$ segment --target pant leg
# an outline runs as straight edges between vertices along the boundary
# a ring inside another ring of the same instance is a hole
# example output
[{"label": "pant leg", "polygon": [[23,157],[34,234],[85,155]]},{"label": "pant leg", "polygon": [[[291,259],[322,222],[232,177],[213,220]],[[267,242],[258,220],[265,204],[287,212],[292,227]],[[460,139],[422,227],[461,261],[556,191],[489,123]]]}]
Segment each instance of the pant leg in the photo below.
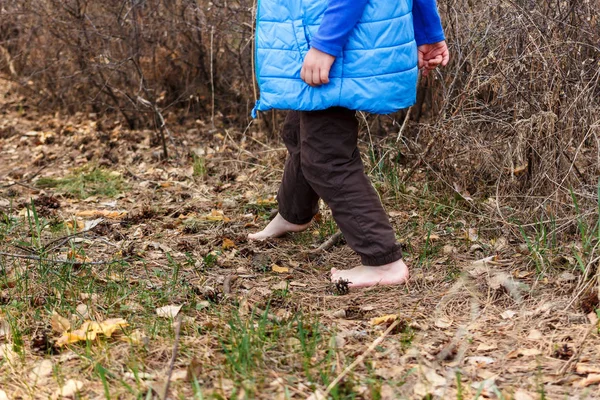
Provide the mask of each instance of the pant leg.
[{"label": "pant leg", "polygon": [[354,111],[338,107],[334,107],[326,110],[300,113],[300,152],[302,172],[312,188],[330,206],[334,218],[350,247],[360,255],[364,265],[377,266],[394,262],[402,258],[401,246],[396,241],[394,231],[384,210],[379,197],[365,173],[357,143],[358,135],[358,123]]},{"label": "pant leg", "polygon": [[301,165],[300,128],[300,113],[295,111],[290,111],[287,116],[282,129],[282,138],[288,150],[288,156],[286,160],[282,182],[279,189],[277,197],[280,215],[289,222],[300,225],[310,222],[314,216],[318,213],[319,209],[318,205],[319,197],[304,177]]}]

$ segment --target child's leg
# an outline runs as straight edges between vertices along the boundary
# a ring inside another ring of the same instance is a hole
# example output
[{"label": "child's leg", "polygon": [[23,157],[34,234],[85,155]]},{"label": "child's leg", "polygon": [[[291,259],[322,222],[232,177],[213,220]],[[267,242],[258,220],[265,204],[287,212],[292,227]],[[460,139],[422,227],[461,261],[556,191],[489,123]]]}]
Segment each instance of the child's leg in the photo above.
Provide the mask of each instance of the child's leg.
[{"label": "child's leg", "polygon": [[300,162],[303,175],[310,186],[330,206],[334,218],[350,247],[361,256],[363,266],[347,271],[332,270],[332,278],[336,280],[341,278],[349,280],[353,286],[369,286],[379,284],[400,284],[408,279],[408,270],[402,260],[401,246],[396,242],[394,231],[377,193],[366,175],[357,145],[358,125],[354,111],[343,108],[336,107],[321,111],[300,113]]},{"label": "child's leg", "polygon": [[318,205],[319,197],[311,187],[304,177],[301,166],[300,127],[300,112],[290,111],[287,116],[282,131],[282,138],[288,150],[288,156],[286,160],[283,179],[278,192],[279,213],[268,225],[263,231],[249,235],[249,239],[258,240],[280,236],[288,232],[298,232],[306,229],[313,217],[318,211]]}]

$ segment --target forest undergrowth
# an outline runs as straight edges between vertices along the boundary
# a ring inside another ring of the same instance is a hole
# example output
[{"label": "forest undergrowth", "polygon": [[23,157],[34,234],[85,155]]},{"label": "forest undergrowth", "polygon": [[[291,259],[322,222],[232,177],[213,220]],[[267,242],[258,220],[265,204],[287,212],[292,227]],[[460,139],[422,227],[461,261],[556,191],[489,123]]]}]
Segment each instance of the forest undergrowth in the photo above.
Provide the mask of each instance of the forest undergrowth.
[{"label": "forest undergrowth", "polygon": [[329,283],[329,269],[356,266],[360,261],[345,244],[325,204],[309,231],[266,242],[248,243],[246,235],[263,227],[277,210],[275,196],[286,152],[280,141],[254,125],[243,131],[200,120],[172,126],[178,143],[167,160],[156,131],[130,129],[111,117],[46,115],[25,107],[26,100],[11,92],[2,97],[0,196],[0,399],[59,398],[120,399],[302,398],[365,399],[431,398],[572,399],[597,398],[600,369],[598,327],[597,250],[600,227],[592,211],[580,210],[578,194],[573,190],[570,201],[578,216],[568,221],[545,219],[546,212],[524,215],[500,198],[474,199],[458,185],[446,191],[441,177],[425,164],[408,164],[386,152],[395,145],[397,131],[373,138],[367,122],[360,138],[364,161],[405,250],[412,276],[406,286],[357,290]]}]

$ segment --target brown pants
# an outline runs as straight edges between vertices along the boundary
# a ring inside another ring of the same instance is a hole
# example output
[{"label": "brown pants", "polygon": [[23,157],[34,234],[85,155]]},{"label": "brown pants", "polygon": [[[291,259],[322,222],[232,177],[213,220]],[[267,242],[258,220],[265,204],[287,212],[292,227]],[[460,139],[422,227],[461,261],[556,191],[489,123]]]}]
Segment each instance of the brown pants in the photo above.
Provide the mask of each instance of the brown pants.
[{"label": "brown pants", "polygon": [[321,111],[307,112],[290,111],[283,126],[282,136],[289,153],[286,161],[284,174],[278,194],[279,212],[284,219],[295,224],[309,223],[318,211],[318,201],[321,197],[332,211],[333,216],[350,247],[361,256],[363,265],[378,266],[394,262],[402,258],[401,246],[396,242],[394,231],[383,208],[378,195],[366,175],[357,145],[358,131],[358,123],[354,111],[338,107]]}]

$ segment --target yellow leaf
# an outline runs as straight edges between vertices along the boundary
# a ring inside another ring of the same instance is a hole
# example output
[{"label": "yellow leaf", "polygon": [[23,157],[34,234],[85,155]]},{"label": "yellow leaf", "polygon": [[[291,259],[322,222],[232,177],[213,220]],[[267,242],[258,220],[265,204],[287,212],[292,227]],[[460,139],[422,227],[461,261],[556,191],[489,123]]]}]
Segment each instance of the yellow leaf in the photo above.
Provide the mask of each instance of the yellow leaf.
[{"label": "yellow leaf", "polygon": [[528,167],[528,163],[525,163],[524,165],[518,166],[514,168],[513,173],[515,175],[519,175],[527,171]]},{"label": "yellow leaf", "polygon": [[56,344],[59,346],[63,346],[70,344],[88,340],[92,341],[96,339],[99,334],[110,337],[118,330],[129,325],[127,321],[121,318],[115,318],[111,319],[108,319],[100,323],[93,321],[85,321],[80,328],[71,332],[66,332],[57,340]]},{"label": "yellow leaf", "polygon": [[225,238],[222,245],[223,250],[227,250],[233,248],[235,248],[235,244],[231,239]]},{"label": "yellow leaf", "polygon": [[210,221],[218,221],[229,222],[230,220],[229,218],[225,216],[222,210],[217,210],[213,209],[210,214],[204,216],[203,218]]},{"label": "yellow leaf", "polygon": [[67,331],[71,329],[71,325],[68,319],[65,318],[61,316],[55,311],[54,311],[51,318],[50,323],[53,330],[57,333],[62,333]]},{"label": "yellow leaf", "polygon": [[394,314],[388,314],[390,315],[386,315],[379,317],[371,318],[370,323],[373,327],[374,326],[386,324],[390,324],[398,319],[398,315]]},{"label": "yellow leaf", "polygon": [[83,221],[79,219],[77,220],[66,221],[65,223],[69,229],[69,230],[73,231],[76,227],[78,231],[81,231],[85,229],[85,222],[83,222]]},{"label": "yellow leaf", "polygon": [[118,211],[96,210],[85,210],[83,211],[78,211],[75,215],[79,217],[104,217],[110,219],[122,219],[127,215],[127,211]]},{"label": "yellow leaf", "polygon": [[277,202],[275,198],[273,197],[267,197],[269,198],[262,199],[258,199],[256,202],[257,205],[268,206],[272,206],[277,205]]},{"label": "yellow leaf", "polygon": [[282,267],[276,264],[273,264],[271,267],[273,272],[280,273],[287,273],[289,272],[289,268],[285,267]]},{"label": "yellow leaf", "polygon": [[106,337],[110,337],[118,330],[125,327],[129,326],[128,322],[122,318],[115,318],[111,319],[108,319],[100,323],[100,327],[101,331]]}]

